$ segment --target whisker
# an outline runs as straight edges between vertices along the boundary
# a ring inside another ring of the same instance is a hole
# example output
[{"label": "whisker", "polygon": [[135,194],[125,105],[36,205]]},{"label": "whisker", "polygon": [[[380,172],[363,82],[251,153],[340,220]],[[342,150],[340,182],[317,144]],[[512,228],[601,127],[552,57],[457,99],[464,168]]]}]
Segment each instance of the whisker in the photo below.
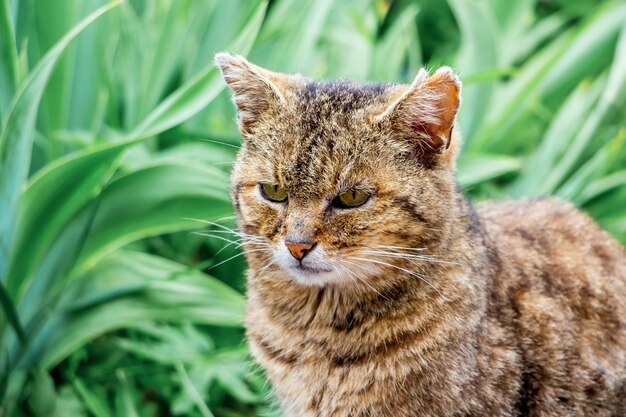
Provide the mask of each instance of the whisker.
[{"label": "whisker", "polygon": [[225,249],[233,245],[236,245],[235,248],[241,248],[242,246],[249,245],[265,246],[270,247],[270,245],[265,242],[243,239],[231,240],[219,235],[215,235],[207,233],[199,232],[191,232],[194,234],[205,237],[218,239],[229,243],[223,247],[220,251],[216,253],[216,255]]},{"label": "whisker", "polygon": [[211,230],[211,233],[218,233],[235,235],[236,236],[250,240],[254,240],[261,241],[265,242],[267,240],[260,236],[251,235],[243,232],[240,232],[235,230],[229,229],[227,230]]},{"label": "whisker", "polygon": [[393,252],[376,250],[378,251],[371,250],[369,251],[362,251],[362,253],[376,254],[380,254],[398,257],[402,257],[408,259],[437,259],[433,257],[435,256],[429,255],[419,255],[412,253]]},{"label": "whisker", "polygon": [[255,252],[268,251],[268,249],[264,248],[260,249],[249,250],[245,252],[241,252],[226,259],[208,268],[207,270],[210,270],[219,266],[231,260],[244,255],[245,254],[253,253]]},{"label": "whisker", "polygon": [[221,240],[229,243],[229,245],[239,243],[236,241],[234,241],[226,238],[222,236],[214,235],[201,232],[192,232],[192,234],[200,236],[213,238]]},{"label": "whisker", "polygon": [[227,227],[218,223],[206,220],[197,219],[191,218],[186,218],[189,220],[197,221],[218,227],[223,230],[211,230],[211,233],[215,233],[230,234],[241,238],[249,241],[253,241],[261,243],[266,243],[266,240],[260,236],[256,236],[234,230]]},{"label": "whisker", "polygon": [[267,259],[271,262],[267,263],[267,261],[264,262],[268,264],[267,265],[263,264],[261,269],[257,272],[257,274],[261,274],[262,273],[270,267],[275,264],[276,264],[276,261],[273,256],[271,256]]},{"label": "whisker", "polygon": [[237,149],[240,149],[240,147],[241,146],[219,141],[218,141],[202,138],[197,138],[197,140],[218,144],[230,147]]},{"label": "whisker", "polygon": [[345,274],[346,273],[348,273],[348,278],[352,278],[349,274],[349,269],[341,265],[333,265],[332,268],[338,275],[342,284],[346,281]]},{"label": "whisker", "polygon": [[230,235],[238,233],[233,230],[223,230],[217,229],[219,230],[208,229],[213,233],[218,233]]},{"label": "whisker", "polygon": [[[263,247],[269,249],[267,250],[271,249],[271,246],[263,242],[242,241],[233,248],[235,249],[239,249],[246,245],[254,245]],[[220,249],[215,255],[216,256],[220,254],[223,251],[231,245],[229,244]]]},{"label": "whisker", "polygon": [[462,265],[458,263],[451,261],[445,261],[436,259],[433,255],[419,255],[398,253],[382,251],[363,251],[362,253],[369,255],[380,255],[388,257],[400,259],[404,259],[411,262],[416,261],[423,261],[433,263],[445,264],[452,265]]},{"label": "whisker", "polygon": [[237,216],[236,215],[233,215],[229,216],[224,216],[218,219],[214,220],[214,221],[219,223],[220,221],[227,220],[232,220],[237,218]]},{"label": "whisker", "polygon": [[374,269],[367,266],[363,265],[343,259],[342,262],[344,262],[353,265],[370,272],[374,273],[375,271]]},{"label": "whisker", "polygon": [[404,268],[385,262],[371,259],[354,257],[349,257],[352,259],[368,262],[374,263],[394,268],[402,271],[421,280],[435,290],[440,295],[441,295],[440,291],[422,275]]},{"label": "whisker", "polygon": [[[343,265],[339,264],[340,267],[351,276],[357,280],[361,281],[364,284],[368,287],[375,293],[379,296],[388,300],[390,300],[377,290],[364,279],[356,274],[356,273]],[[357,264],[353,263],[344,260],[344,262],[346,262],[356,266],[360,266]]]},{"label": "whisker", "polygon": [[[186,220],[194,221],[215,226],[225,230],[231,231],[235,231],[234,230],[214,221],[207,220],[203,219],[191,218],[183,218]],[[235,218],[235,216],[227,216],[229,217],[224,217],[218,220],[228,219]]]},{"label": "whisker", "polygon": [[417,251],[424,251],[429,249],[427,248],[420,248],[404,247],[388,245],[379,245],[373,244],[375,245],[364,245],[364,246],[372,248],[381,247],[379,248],[394,249],[402,250]]},{"label": "whisker", "polygon": [[211,230],[210,233],[198,232],[194,233],[204,236],[208,236],[217,237],[214,233],[220,233],[232,236],[239,239],[236,240],[242,241],[260,243],[268,243],[264,238],[238,233],[230,233],[225,231],[215,230]]},{"label": "whisker", "polygon": [[234,235],[234,236],[239,238],[239,240],[244,240],[248,242],[267,243],[267,241],[261,237],[257,236],[247,235],[243,233],[231,233],[221,230],[211,230],[211,233],[220,233],[228,235]]}]

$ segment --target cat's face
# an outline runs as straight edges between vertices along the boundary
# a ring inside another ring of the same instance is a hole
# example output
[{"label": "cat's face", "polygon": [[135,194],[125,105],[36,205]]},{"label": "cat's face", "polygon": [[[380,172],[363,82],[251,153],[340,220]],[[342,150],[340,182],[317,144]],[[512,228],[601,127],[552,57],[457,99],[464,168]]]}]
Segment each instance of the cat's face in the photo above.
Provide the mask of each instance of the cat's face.
[{"label": "cat's face", "polygon": [[430,260],[429,252],[445,234],[447,205],[454,194],[452,126],[458,105],[459,83],[449,70],[444,70],[431,77],[422,72],[411,87],[394,85],[367,85],[344,82],[314,82],[301,77],[272,73],[250,64],[242,58],[220,54],[216,59],[234,93],[234,98],[239,110],[239,125],[245,140],[232,176],[233,200],[238,213],[240,229],[249,243],[245,246],[251,266],[258,273],[278,270],[302,285],[351,285],[366,282],[385,268],[419,270],[419,264]]}]

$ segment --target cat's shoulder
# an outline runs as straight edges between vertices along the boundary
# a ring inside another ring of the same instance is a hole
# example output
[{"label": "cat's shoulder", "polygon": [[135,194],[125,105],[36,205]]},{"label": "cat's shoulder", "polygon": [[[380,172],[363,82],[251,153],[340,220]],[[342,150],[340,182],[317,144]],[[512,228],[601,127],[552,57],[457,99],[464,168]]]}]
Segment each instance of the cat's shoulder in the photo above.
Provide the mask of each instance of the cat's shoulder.
[{"label": "cat's shoulder", "polygon": [[620,276],[626,279],[626,253],[623,246],[598,225],[591,217],[571,204],[554,197],[548,197],[537,199],[529,199],[482,203],[477,205],[476,209],[489,245],[514,263],[544,268],[548,265],[558,265],[563,270],[580,271],[590,265],[592,259],[602,265],[604,269],[613,269],[613,275]]},{"label": "cat's shoulder", "polygon": [[598,225],[591,217],[571,204],[554,197],[514,200],[499,202],[489,202],[478,204],[476,209],[484,230],[491,244],[510,254],[526,257],[555,257],[564,259],[570,259],[569,264],[574,265],[573,259],[583,260],[589,256],[601,259],[611,264],[621,265],[622,275],[626,275],[626,253],[623,246]]},{"label": "cat's shoulder", "polygon": [[506,200],[499,202],[490,201],[477,204],[476,209],[486,227],[492,229],[515,230],[519,229],[534,230],[544,232],[566,230],[570,232],[583,230],[605,234],[597,224],[586,214],[578,209],[572,204],[555,197],[544,197],[535,199]]}]

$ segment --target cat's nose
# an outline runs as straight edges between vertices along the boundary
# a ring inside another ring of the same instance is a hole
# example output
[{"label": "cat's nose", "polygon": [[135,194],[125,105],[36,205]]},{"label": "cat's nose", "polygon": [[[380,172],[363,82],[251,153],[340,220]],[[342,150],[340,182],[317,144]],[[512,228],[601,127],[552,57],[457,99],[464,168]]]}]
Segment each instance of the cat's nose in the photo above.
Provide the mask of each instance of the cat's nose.
[{"label": "cat's nose", "polygon": [[297,243],[288,241],[285,241],[285,245],[289,250],[293,257],[300,261],[315,247],[316,243],[301,242]]}]

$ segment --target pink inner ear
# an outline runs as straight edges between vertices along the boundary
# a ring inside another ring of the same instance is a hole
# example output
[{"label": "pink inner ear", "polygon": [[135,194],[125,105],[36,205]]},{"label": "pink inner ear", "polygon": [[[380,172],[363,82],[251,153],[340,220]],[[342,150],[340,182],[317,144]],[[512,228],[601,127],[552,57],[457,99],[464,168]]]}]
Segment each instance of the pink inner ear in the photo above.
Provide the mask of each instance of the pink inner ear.
[{"label": "pink inner ear", "polygon": [[425,122],[421,121],[418,121],[414,123],[414,129],[419,133],[424,134],[430,136],[432,136],[433,132],[431,130],[429,125]]},{"label": "pink inner ear", "polygon": [[[424,121],[416,121],[411,124],[414,131],[423,138],[418,143],[418,152],[424,156],[445,146],[445,150],[449,148],[451,140],[443,140],[440,136],[439,126],[428,123]],[[452,125],[449,130],[449,137],[452,133]]]}]

